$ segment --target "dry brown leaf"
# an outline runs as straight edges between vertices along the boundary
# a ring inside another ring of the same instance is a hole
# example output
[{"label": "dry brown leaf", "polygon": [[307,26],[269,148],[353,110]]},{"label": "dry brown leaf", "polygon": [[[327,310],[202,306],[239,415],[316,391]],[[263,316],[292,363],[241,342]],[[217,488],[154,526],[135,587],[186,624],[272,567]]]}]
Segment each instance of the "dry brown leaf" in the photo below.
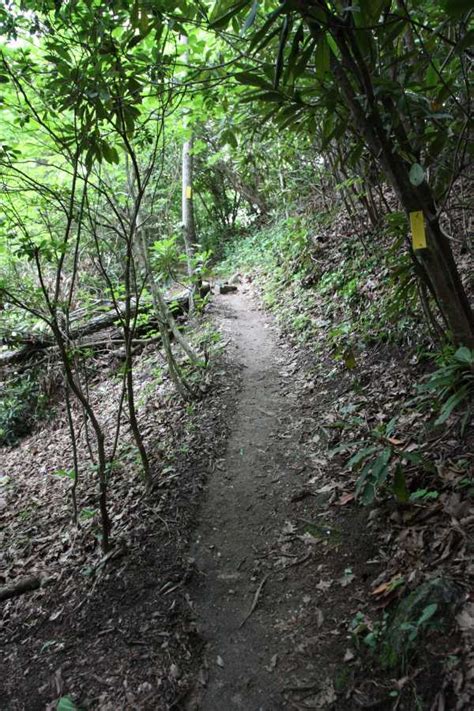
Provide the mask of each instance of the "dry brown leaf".
[{"label": "dry brown leaf", "polygon": [[351,493],[345,493],[336,501],[336,505],[340,506],[344,506],[351,502],[351,501],[355,500],[355,494]]}]

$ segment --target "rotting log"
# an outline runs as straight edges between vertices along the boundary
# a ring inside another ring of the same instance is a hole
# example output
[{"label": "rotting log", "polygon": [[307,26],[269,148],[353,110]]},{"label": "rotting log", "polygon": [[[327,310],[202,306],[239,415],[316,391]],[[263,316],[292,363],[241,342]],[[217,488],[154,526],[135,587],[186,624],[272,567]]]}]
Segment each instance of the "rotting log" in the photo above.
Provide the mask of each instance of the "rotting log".
[{"label": "rotting log", "polygon": [[[31,334],[23,332],[17,336],[3,334],[0,341],[11,344],[17,342],[23,346],[19,349],[0,352],[0,367],[24,362],[38,353],[55,346],[52,336],[48,333],[37,333]],[[89,346],[87,342],[81,343],[82,339],[108,328],[120,325],[120,318],[115,308],[92,318],[88,321],[79,325],[73,325],[68,334],[71,341],[77,341],[78,345]],[[189,292],[174,295],[167,295],[165,301],[174,316],[187,313],[189,306]],[[139,306],[138,312],[143,314],[151,310],[151,305],[147,303]],[[200,289],[201,296],[208,294],[210,290],[209,284],[203,284]],[[158,326],[155,318],[150,320],[150,328]],[[132,305],[131,313],[133,317],[137,313],[136,306]],[[122,309],[122,303],[118,308]]]},{"label": "rotting log", "polygon": [[1,587],[0,588],[0,601],[6,600],[24,593],[27,592],[33,591],[41,587],[46,581],[46,580],[38,576],[27,576]]}]

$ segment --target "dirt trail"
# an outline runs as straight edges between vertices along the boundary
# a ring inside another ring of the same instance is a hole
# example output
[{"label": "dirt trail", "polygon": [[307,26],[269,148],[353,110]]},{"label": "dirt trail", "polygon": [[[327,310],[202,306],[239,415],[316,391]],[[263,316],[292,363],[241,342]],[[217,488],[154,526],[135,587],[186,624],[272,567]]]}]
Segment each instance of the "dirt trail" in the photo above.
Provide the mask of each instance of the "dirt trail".
[{"label": "dirt trail", "polygon": [[262,314],[249,299],[240,294],[220,298],[218,316],[236,344],[237,356],[243,366],[242,389],[233,420],[226,456],[210,479],[208,496],[204,504],[194,552],[197,566],[204,580],[195,598],[200,633],[210,642],[207,655],[208,677],[207,688],[199,707],[208,711],[227,708],[252,710],[281,708],[274,686],[274,675],[264,668],[271,668],[273,655],[279,652],[277,640],[262,610],[262,601],[274,584],[271,577],[263,583],[254,613],[243,623],[251,608],[256,592],[267,574],[258,564],[263,545],[279,525],[278,506],[284,474],[278,452],[273,441],[284,406],[278,383],[278,352],[274,337]]},{"label": "dirt trail", "polygon": [[[271,321],[247,295],[240,293],[216,299],[214,307],[219,326],[232,340],[236,360],[242,364],[242,388],[232,420],[226,455],[210,477],[193,551],[197,573],[191,596],[196,613],[198,631],[207,643],[200,690],[189,707],[206,711],[244,709],[248,711],[273,711],[290,708],[329,708],[336,699],[331,677],[344,654],[344,641],[334,618],[328,621],[329,640],[320,629],[324,616],[335,614],[345,606],[339,593],[332,593],[330,601],[318,601],[318,596],[327,597],[325,586],[314,589],[322,574],[343,575],[347,560],[347,552],[328,561],[328,542],[309,537],[320,549],[307,545],[299,516],[313,517],[322,516],[315,499],[300,504],[301,472],[306,469],[304,449],[301,445],[301,427],[304,404],[300,401],[290,361],[295,358],[288,346],[279,342]],[[311,706],[295,706],[302,693]]]}]

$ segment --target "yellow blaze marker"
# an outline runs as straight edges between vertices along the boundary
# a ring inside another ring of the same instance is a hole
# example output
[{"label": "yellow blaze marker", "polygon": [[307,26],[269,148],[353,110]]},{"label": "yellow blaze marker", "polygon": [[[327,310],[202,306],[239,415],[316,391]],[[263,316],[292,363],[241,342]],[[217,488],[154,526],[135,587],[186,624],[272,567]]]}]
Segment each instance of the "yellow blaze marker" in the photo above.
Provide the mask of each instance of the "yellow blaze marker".
[{"label": "yellow blaze marker", "polygon": [[424,216],[422,211],[416,211],[409,214],[412,237],[412,245],[414,250],[425,249],[427,246],[424,221]]},{"label": "yellow blaze marker", "polygon": [[192,187],[190,186],[186,186],[186,197],[187,199],[191,199],[192,195]]}]

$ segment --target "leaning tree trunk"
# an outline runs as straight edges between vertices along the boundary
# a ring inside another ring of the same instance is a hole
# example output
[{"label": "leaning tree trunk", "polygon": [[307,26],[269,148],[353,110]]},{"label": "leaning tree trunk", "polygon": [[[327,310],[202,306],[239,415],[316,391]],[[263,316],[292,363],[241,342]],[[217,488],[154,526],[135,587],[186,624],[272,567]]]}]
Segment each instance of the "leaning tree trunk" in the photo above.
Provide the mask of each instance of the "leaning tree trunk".
[{"label": "leaning tree trunk", "polygon": [[[424,216],[427,241],[426,249],[418,250],[417,254],[429,278],[429,286],[450,332],[453,343],[474,347],[474,315],[465,291],[453,256],[449,239],[440,226],[431,189],[426,180],[418,188],[411,185],[409,178],[409,168],[404,159],[393,150],[393,144],[386,135],[377,107],[369,88],[367,92],[369,100],[367,114],[363,109],[348,77],[348,73],[354,70],[354,63],[350,61],[350,68],[344,66],[333,57],[333,69],[353,118],[356,127],[374,156],[381,164],[387,177],[395,190],[406,213],[422,211]],[[347,47],[342,40],[339,45],[343,54],[347,53]],[[333,34],[336,40],[341,39],[337,31]]]},{"label": "leaning tree trunk", "polygon": [[[449,239],[440,226],[434,198],[430,187],[426,181],[416,188],[409,181],[409,164],[396,149],[391,135],[387,134],[380,112],[381,100],[385,111],[397,112],[389,97],[382,97],[374,91],[371,71],[361,53],[353,28],[339,20],[325,2],[307,2],[296,0],[295,4],[317,43],[321,41],[321,28],[311,12],[316,8],[326,15],[327,30],[338,47],[340,58],[331,53],[331,67],[339,88],[352,116],[355,128],[394,188],[407,215],[411,212],[421,211],[424,218],[427,242],[426,248],[416,251],[427,276],[428,286],[436,301],[454,343],[474,347],[474,315],[465,291],[453,256]],[[403,128],[398,130],[397,137],[409,154],[414,153]]]}]

